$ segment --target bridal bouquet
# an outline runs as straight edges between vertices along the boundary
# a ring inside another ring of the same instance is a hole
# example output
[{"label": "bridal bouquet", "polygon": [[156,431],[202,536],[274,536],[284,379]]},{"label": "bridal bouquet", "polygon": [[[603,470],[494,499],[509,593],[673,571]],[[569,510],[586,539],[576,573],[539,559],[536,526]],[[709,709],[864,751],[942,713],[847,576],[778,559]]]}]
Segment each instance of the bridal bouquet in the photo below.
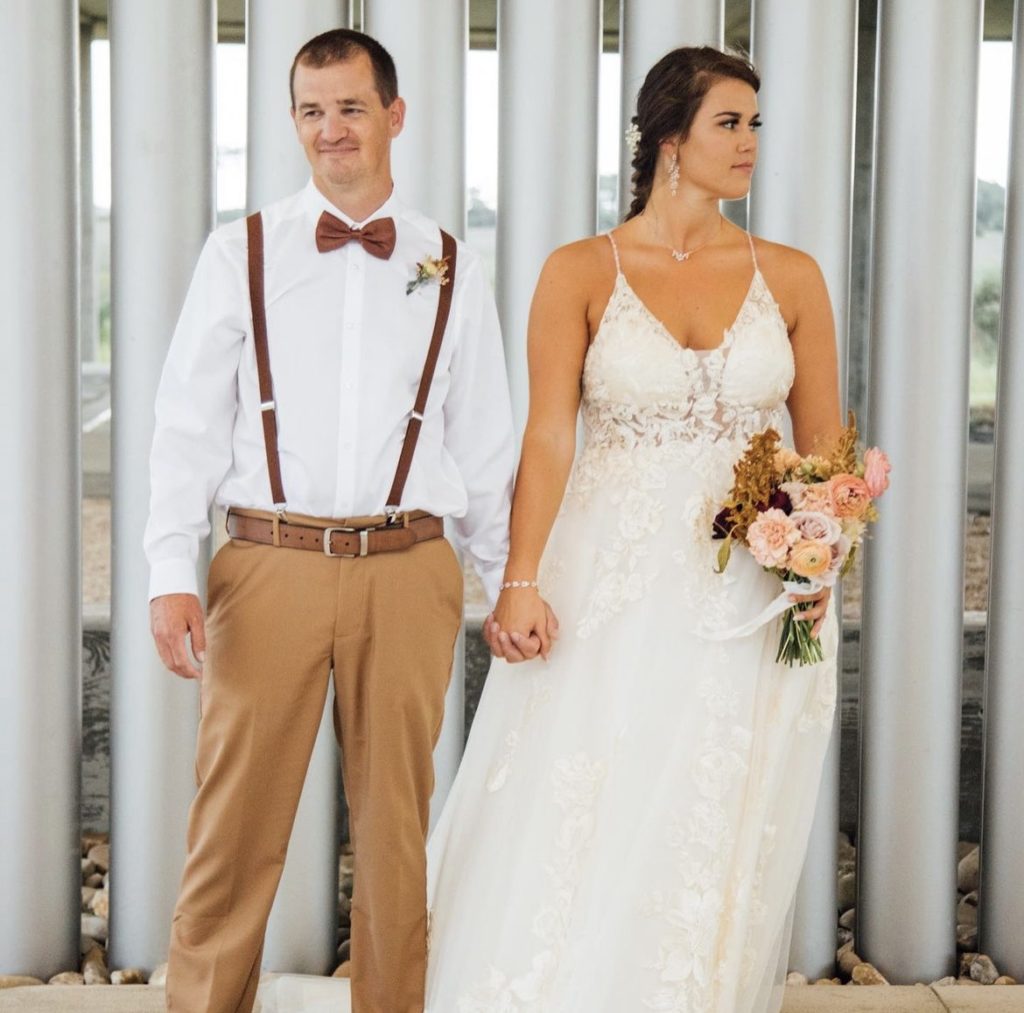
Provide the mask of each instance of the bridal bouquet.
[{"label": "bridal bouquet", "polygon": [[832,454],[802,456],[780,445],[781,437],[773,428],[754,436],[734,470],[734,486],[714,521],[712,538],[724,540],[718,555],[718,572],[725,570],[735,541],[745,546],[760,565],[783,580],[783,593],[743,633],[749,632],[783,612],[784,616],[776,662],[810,664],[824,660],[820,642],[810,634],[810,622],[798,619],[798,613],[812,606],[808,603],[789,604],[789,594],[811,594],[833,585],[849,570],[868,523],[878,519],[874,501],[888,488],[890,464],[886,454],[875,447],[858,454],[858,433],[852,413]]}]

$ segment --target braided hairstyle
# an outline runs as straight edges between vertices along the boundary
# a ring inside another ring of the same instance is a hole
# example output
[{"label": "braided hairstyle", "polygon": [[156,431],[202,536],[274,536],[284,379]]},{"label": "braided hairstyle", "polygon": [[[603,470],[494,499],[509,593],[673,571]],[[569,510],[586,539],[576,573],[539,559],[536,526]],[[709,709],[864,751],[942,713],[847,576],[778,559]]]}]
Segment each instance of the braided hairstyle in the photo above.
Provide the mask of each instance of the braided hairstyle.
[{"label": "braided hairstyle", "polygon": [[638,94],[636,114],[631,121],[640,130],[640,138],[632,162],[632,181],[633,197],[626,221],[644,211],[652,190],[661,142],[676,135],[685,140],[700,105],[712,85],[722,78],[733,78],[746,82],[757,92],[760,86],[760,79],[752,64],[745,57],[704,46],[678,48],[666,54],[649,71]]}]

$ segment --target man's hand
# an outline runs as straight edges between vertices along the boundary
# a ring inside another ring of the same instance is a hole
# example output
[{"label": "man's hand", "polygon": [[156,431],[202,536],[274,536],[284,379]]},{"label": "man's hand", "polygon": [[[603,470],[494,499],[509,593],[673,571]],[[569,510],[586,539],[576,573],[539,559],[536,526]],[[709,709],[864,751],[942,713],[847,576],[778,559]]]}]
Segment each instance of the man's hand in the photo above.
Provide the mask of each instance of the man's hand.
[{"label": "man's hand", "polygon": [[495,610],[485,618],[483,629],[484,638],[494,655],[512,663],[533,660],[538,654],[547,661],[553,643],[558,637],[558,621],[547,602],[534,592],[526,593],[526,589],[516,589],[524,593],[515,596],[510,592],[502,592]]},{"label": "man's hand", "polygon": [[184,679],[202,679],[202,671],[191,662],[186,637],[190,634],[192,652],[201,665],[205,658],[206,641],[203,610],[198,597],[192,594],[170,594],[154,598],[150,603],[151,630],[160,658],[168,669]]}]

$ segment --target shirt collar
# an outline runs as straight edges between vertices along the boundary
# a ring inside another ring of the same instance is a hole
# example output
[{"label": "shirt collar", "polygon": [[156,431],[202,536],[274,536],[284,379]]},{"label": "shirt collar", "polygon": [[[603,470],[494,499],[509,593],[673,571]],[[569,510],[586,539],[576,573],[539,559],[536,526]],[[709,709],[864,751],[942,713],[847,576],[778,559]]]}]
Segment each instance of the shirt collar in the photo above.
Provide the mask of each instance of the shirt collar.
[{"label": "shirt collar", "polygon": [[311,177],[307,184],[304,193],[304,201],[314,223],[318,220],[321,214],[326,211],[353,228],[361,227],[370,221],[380,218],[391,217],[397,219],[402,216],[403,206],[397,197],[394,188],[382,205],[361,221],[356,221],[338,208],[323,195]]}]

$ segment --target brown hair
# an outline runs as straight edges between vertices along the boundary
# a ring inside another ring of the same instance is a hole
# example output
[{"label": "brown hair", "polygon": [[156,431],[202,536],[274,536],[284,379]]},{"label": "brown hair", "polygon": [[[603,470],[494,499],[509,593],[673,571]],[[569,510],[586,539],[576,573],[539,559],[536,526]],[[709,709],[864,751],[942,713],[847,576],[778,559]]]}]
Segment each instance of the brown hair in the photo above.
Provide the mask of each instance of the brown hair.
[{"label": "brown hair", "polygon": [[354,58],[364,51],[370,59],[373,69],[376,89],[384,106],[390,106],[398,96],[397,72],[391,55],[377,40],[366,34],[350,29],[334,29],[318,35],[304,44],[295,56],[290,70],[289,85],[293,111],[295,106],[294,81],[296,68],[300,64],[316,68],[320,68]]},{"label": "brown hair", "polygon": [[757,92],[760,86],[760,79],[752,64],[745,57],[704,46],[678,48],[665,55],[648,72],[637,98],[637,113],[631,120],[640,132],[640,139],[632,161],[632,181],[633,197],[626,221],[643,211],[650,196],[657,164],[660,142],[678,134],[681,141],[685,140],[702,101],[713,84],[724,78],[733,78],[746,82]]}]

